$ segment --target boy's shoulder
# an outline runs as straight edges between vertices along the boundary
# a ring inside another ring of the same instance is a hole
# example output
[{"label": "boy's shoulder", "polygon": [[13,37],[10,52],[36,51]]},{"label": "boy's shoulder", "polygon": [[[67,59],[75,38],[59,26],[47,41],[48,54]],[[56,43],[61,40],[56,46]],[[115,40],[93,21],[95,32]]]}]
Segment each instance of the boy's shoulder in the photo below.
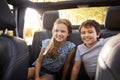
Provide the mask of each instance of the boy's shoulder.
[{"label": "boy's shoulder", "polygon": [[82,44],[80,44],[76,47],[83,47],[84,46],[83,42]]}]

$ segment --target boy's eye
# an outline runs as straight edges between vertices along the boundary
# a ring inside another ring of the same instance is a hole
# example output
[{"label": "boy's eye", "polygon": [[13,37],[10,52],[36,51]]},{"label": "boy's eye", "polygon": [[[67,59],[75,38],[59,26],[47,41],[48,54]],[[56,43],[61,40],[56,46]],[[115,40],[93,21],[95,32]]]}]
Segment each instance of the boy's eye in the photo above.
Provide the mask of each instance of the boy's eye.
[{"label": "boy's eye", "polygon": [[92,34],[94,32],[92,31],[86,31],[88,32],[82,31],[81,34],[86,34],[87,33]]},{"label": "boy's eye", "polygon": [[81,34],[85,34],[85,32],[81,32]]},{"label": "boy's eye", "polygon": [[88,33],[92,33],[94,32],[90,30],[89,32],[88,30]]}]

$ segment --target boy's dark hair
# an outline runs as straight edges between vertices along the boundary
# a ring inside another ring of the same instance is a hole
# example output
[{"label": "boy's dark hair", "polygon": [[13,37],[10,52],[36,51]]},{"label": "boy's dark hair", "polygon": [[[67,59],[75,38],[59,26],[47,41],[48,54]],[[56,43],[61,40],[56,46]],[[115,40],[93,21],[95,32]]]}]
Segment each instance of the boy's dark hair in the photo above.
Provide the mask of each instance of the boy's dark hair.
[{"label": "boy's dark hair", "polygon": [[97,21],[89,19],[89,20],[84,21],[79,28],[80,33],[81,31],[82,26],[83,27],[87,27],[85,28],[93,26],[95,29],[98,35],[99,32],[100,34],[100,25]]}]

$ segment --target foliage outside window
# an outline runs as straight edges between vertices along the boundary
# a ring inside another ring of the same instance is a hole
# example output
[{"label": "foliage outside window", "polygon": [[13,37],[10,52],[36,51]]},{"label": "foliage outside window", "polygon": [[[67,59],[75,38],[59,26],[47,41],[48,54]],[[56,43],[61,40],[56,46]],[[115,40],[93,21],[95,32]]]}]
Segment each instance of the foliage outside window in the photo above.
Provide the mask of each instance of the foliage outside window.
[{"label": "foliage outside window", "polygon": [[94,7],[90,8],[84,8],[72,9],[64,10],[60,10],[60,15],[61,17],[69,19],[73,24],[80,24],[87,19],[94,19],[98,21],[99,23],[104,24],[105,17],[106,13],[107,7]]}]

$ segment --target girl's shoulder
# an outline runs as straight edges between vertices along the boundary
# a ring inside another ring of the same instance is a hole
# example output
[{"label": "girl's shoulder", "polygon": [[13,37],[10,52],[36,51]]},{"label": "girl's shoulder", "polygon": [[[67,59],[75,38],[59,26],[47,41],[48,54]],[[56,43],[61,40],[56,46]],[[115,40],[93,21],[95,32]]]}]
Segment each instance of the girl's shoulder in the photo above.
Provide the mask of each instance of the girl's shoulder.
[{"label": "girl's shoulder", "polygon": [[43,40],[42,41],[42,48],[45,48],[48,44],[50,40],[51,39],[45,39]]},{"label": "girl's shoulder", "polygon": [[70,41],[66,41],[65,45],[66,43],[66,46],[75,47],[76,45],[76,44]]},{"label": "girl's shoulder", "polygon": [[49,39],[46,39],[42,40],[42,42],[49,42],[51,40]]},{"label": "girl's shoulder", "polygon": [[59,53],[63,53],[67,54],[77,46],[72,42],[68,41],[66,41],[64,45],[64,47],[63,45],[60,49],[59,47],[59,51],[63,51]]}]

